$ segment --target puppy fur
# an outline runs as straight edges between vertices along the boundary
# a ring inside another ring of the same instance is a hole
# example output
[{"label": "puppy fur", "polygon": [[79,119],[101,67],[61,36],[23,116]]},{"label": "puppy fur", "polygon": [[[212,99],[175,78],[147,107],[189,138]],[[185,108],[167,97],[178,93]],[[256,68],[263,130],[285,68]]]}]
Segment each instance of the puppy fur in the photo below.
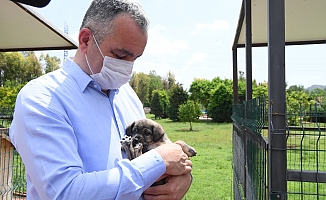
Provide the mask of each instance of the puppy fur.
[{"label": "puppy fur", "polygon": [[[126,128],[126,133],[125,137],[121,141],[121,147],[123,151],[125,151],[129,159],[131,160],[150,150],[155,148],[163,144],[172,143],[163,129],[161,125],[154,121],[149,119],[143,119],[135,121]],[[181,146],[183,151],[190,157],[195,156],[197,153],[195,149],[184,142],[184,141],[179,140],[175,143]]]}]

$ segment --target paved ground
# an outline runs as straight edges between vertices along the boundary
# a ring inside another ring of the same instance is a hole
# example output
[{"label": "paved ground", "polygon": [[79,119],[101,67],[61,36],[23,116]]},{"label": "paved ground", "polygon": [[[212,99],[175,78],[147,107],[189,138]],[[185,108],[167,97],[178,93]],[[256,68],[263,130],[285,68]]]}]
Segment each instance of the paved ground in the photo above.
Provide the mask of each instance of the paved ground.
[{"label": "paved ground", "polygon": [[202,116],[198,118],[201,120],[208,120],[209,121],[213,119],[211,118],[210,118],[203,116],[205,117]]}]

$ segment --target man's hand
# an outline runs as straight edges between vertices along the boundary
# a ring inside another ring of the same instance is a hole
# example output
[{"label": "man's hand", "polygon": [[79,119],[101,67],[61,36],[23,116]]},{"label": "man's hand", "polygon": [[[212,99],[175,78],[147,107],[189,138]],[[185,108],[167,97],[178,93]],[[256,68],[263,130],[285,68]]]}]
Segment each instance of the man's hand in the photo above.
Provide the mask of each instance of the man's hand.
[{"label": "man's hand", "polygon": [[182,150],[180,145],[174,144],[167,144],[157,147],[156,149],[163,159],[166,166],[166,173],[160,178],[165,178],[165,184],[161,185],[154,186],[147,189],[143,194],[146,200],[167,200],[165,199],[174,200],[180,200],[185,195],[188,190],[190,186],[192,181],[192,177],[190,173],[192,170],[192,162],[188,158],[188,157]]},{"label": "man's hand", "polygon": [[147,189],[143,194],[144,198],[147,200],[168,200],[166,199],[173,200],[181,200],[188,190],[191,184],[192,180],[190,173],[185,174],[177,176],[170,176],[166,177],[166,183],[163,185],[154,186]]},{"label": "man's hand", "polygon": [[174,144],[168,144],[162,145],[156,148],[155,150],[160,154],[164,161],[166,167],[166,171],[165,174],[170,175],[180,175],[190,173],[192,170],[192,166],[191,162],[188,158],[188,157],[182,150],[181,146],[173,143]]}]

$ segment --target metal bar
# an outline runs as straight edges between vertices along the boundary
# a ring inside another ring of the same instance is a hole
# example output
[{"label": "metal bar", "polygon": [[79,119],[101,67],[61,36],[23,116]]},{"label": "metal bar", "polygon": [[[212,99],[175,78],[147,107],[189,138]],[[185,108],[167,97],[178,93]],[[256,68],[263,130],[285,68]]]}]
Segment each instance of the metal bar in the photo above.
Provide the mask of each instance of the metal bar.
[{"label": "metal bar", "polygon": [[[296,45],[302,45],[319,44],[325,44],[326,42],[326,40],[313,40],[309,41],[301,41],[289,42],[285,42],[286,47],[287,46]],[[254,43],[253,42],[252,47],[265,47],[269,45],[266,43]],[[245,44],[237,44],[236,47],[239,48],[244,48],[245,46]]]},{"label": "metal bar", "polygon": [[241,9],[238,22],[237,28],[235,36],[234,41],[232,48],[233,51],[235,49],[238,48],[238,43],[240,35],[244,20],[244,2],[242,1]]},{"label": "metal bar", "polygon": [[303,170],[305,171],[297,170],[287,170],[287,180],[290,181],[306,182],[321,183],[326,183],[326,172],[315,171],[311,171]]},{"label": "metal bar", "polygon": [[[246,101],[250,100],[252,95],[252,90],[250,86],[251,86],[252,82],[248,84],[249,81],[252,76],[251,74],[252,62],[252,49],[251,45],[252,41],[251,30],[251,0],[243,0],[244,6],[245,19],[246,25],[245,23],[246,29],[246,42],[245,40],[246,46],[246,96]],[[249,192],[247,188],[247,164],[248,166],[247,159],[247,140],[246,135],[245,133],[244,152],[245,164],[244,168],[245,172],[245,186],[244,184],[245,198],[251,193]],[[244,117],[246,120],[246,105],[245,103]]]},{"label": "metal bar", "polygon": [[[268,81],[269,85],[268,90],[269,95],[268,96],[269,114],[268,118],[269,126],[268,135],[269,141],[269,167],[268,165],[269,173],[269,199],[280,199],[284,200],[287,199],[287,183],[286,178],[287,172],[286,141],[286,115],[276,115],[272,113],[286,113],[285,84],[285,17],[284,0],[268,0],[267,8],[268,14]],[[274,130],[278,130],[276,135]]]},{"label": "metal bar", "polygon": [[236,48],[232,50],[233,54],[232,53],[233,59],[233,101],[234,99],[233,103],[235,104],[238,104],[238,67],[237,52],[237,48]]},{"label": "metal bar", "polygon": [[[319,181],[320,181],[322,180],[319,180],[323,178],[318,174],[320,174],[319,169],[319,144],[321,136],[321,133],[320,128],[317,122],[317,118],[316,120],[316,124],[319,130],[318,133],[319,131],[318,139],[316,143],[316,165],[317,175],[316,177],[317,181],[316,179],[317,185],[317,194],[319,194]],[[315,103],[315,111],[317,114],[317,108]],[[319,196],[318,195],[318,200],[319,200]],[[324,176],[325,180],[326,180],[326,179]]]},{"label": "metal bar", "polygon": [[246,99],[247,101],[251,99],[252,99],[252,21],[251,14],[252,16],[251,9],[251,0],[244,0],[245,9],[246,35],[245,45],[246,53]]}]

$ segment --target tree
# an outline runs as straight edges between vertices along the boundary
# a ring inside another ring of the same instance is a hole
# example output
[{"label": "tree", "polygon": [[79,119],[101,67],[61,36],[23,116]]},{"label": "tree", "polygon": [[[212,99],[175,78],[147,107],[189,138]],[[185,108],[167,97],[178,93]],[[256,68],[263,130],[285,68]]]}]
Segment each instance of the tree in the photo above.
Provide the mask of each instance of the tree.
[{"label": "tree", "polygon": [[25,58],[21,53],[17,52],[8,52],[6,53],[5,54],[6,59],[5,57],[6,64],[3,66],[2,71],[3,69],[2,80],[3,80],[2,85],[4,85],[4,82],[8,80],[13,81],[17,81],[17,82],[22,84],[25,71],[26,70],[22,67],[25,65]]},{"label": "tree", "polygon": [[0,53],[0,86],[3,86],[5,79],[4,80],[4,75],[5,71],[7,68],[6,56],[5,53],[1,52]]},{"label": "tree", "polygon": [[5,81],[16,81],[21,84],[23,84],[42,75],[41,65],[34,53],[35,52],[13,52],[1,53],[0,56],[0,86],[3,86]]},{"label": "tree", "polygon": [[41,64],[34,53],[35,52],[24,52],[26,63],[24,66],[24,75],[22,79],[22,82],[29,82],[29,81],[38,77],[42,75],[42,68]]},{"label": "tree", "polygon": [[137,74],[138,87],[136,93],[143,104],[145,105],[149,104],[149,92],[150,78],[144,73],[142,72]]},{"label": "tree", "polygon": [[0,107],[8,107],[12,108],[14,107],[17,96],[20,90],[24,85],[25,84],[20,84],[16,81],[12,81],[8,80],[4,83],[4,87],[0,87]]},{"label": "tree", "polygon": [[219,84],[224,82],[225,81],[220,78],[220,77],[216,77],[212,79],[211,83],[213,84],[212,88],[216,88]]},{"label": "tree", "polygon": [[131,86],[136,93],[137,95],[138,91],[138,81],[137,74],[136,72],[132,72],[131,79],[129,81],[130,86]]},{"label": "tree", "polygon": [[304,86],[300,85],[299,86],[297,85],[293,85],[291,86],[286,90],[289,92],[296,91],[297,92],[304,91]]},{"label": "tree", "polygon": [[210,92],[212,88],[212,85],[210,81],[206,79],[195,79],[192,83],[190,87],[189,92],[191,93],[190,98],[192,100],[201,104],[206,110],[209,103],[210,97]]},{"label": "tree", "polygon": [[192,122],[194,122],[198,119],[201,114],[201,111],[199,105],[197,104],[192,100],[189,100],[185,103],[180,105],[179,108],[179,119],[183,122],[189,122],[190,126],[190,129],[188,130],[192,131]]},{"label": "tree", "polygon": [[324,91],[324,95],[325,96],[321,97],[321,105],[324,111],[326,112],[326,86],[323,91]]},{"label": "tree", "polygon": [[167,78],[169,86],[169,89],[175,85],[176,83],[175,75],[170,71],[169,70]]},{"label": "tree", "polygon": [[264,82],[265,83],[259,83],[258,85],[254,85],[253,90],[253,98],[255,98],[261,96],[266,96],[264,97],[268,98],[268,83]]},{"label": "tree", "polygon": [[44,57],[44,54],[41,54],[39,59],[40,61],[44,61],[45,63],[45,73],[48,73],[60,68],[60,65],[59,64],[61,63],[60,58],[59,58],[55,56],[50,57],[49,54],[46,54]]},{"label": "tree", "polygon": [[151,70],[148,76],[149,76],[150,80],[149,93],[149,97],[150,101],[152,98],[152,94],[154,90],[162,90],[163,88],[162,78],[161,77],[157,75],[155,70]]},{"label": "tree", "polygon": [[154,90],[152,96],[153,96],[151,102],[150,109],[151,107],[151,113],[155,115],[155,119],[160,118],[165,118],[166,116],[166,112],[169,101],[167,93],[165,90]]},{"label": "tree", "polygon": [[313,99],[317,102],[321,102],[323,97],[325,97],[326,95],[326,90],[324,90],[320,88],[315,88],[309,92],[309,94],[312,98]]},{"label": "tree", "polygon": [[301,120],[299,115],[300,111],[304,111],[305,108],[310,108],[310,105],[313,105],[314,103],[312,99],[311,101],[308,95],[308,94],[303,91],[286,91],[286,111],[288,115],[287,118],[288,122],[287,120],[288,125],[299,125],[300,121]]},{"label": "tree", "polygon": [[238,82],[238,102],[241,103],[245,101],[246,99],[246,80],[244,78],[240,78]]},{"label": "tree", "polygon": [[162,80],[163,88],[167,91],[171,89],[172,87],[176,85],[176,81],[175,76],[170,70],[167,75],[167,77]]},{"label": "tree", "polygon": [[177,84],[171,88],[169,92],[169,101],[168,112],[168,116],[171,120],[175,121],[179,121],[178,114],[178,106],[184,103],[188,100],[188,95],[187,91],[184,90],[181,84]]},{"label": "tree", "polygon": [[153,115],[154,113],[155,119],[160,118],[163,111],[163,110],[160,99],[159,94],[160,93],[156,90],[154,90],[152,94],[153,97],[152,98],[150,106],[151,112]]},{"label": "tree", "polygon": [[219,83],[216,88],[212,90],[210,103],[208,107],[207,111],[212,118],[213,121],[221,123],[222,122],[231,122],[232,109],[233,101],[233,96],[232,87],[228,87],[223,83]]}]

